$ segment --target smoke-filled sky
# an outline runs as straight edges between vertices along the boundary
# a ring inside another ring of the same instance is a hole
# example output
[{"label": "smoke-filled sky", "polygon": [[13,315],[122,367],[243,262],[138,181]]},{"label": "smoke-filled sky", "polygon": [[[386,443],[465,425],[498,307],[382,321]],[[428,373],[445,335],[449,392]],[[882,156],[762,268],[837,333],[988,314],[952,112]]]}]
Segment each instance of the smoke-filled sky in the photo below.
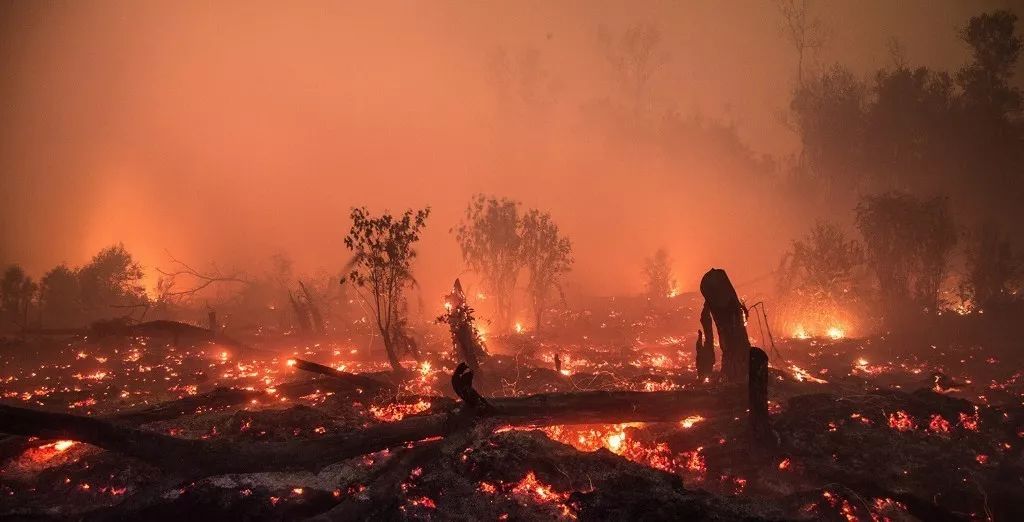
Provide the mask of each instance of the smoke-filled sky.
[{"label": "smoke-filled sky", "polygon": [[[167,263],[165,250],[200,267],[213,261],[252,269],[278,251],[293,257],[299,270],[337,270],[347,258],[342,243],[352,205],[396,211],[429,205],[434,209],[420,248],[419,277],[429,295],[437,294],[465,269],[450,232],[475,192],[507,196],[550,212],[574,242],[576,262],[570,283],[597,294],[639,291],[641,259],[662,245],[671,251],[682,290],[694,289],[701,273],[711,265],[728,267],[738,281],[770,271],[794,234],[807,228],[798,200],[779,212],[750,212],[762,195],[730,171],[732,162],[669,160],[664,152],[615,142],[596,130],[587,108],[620,95],[598,32],[617,38],[639,23],[655,27],[661,36],[650,96],[660,110],[729,123],[753,152],[783,158],[796,150],[796,137],[783,121],[796,76],[796,54],[782,33],[776,4],[769,1],[679,1],[660,2],[534,1],[504,2],[4,2],[0,47],[0,263],[21,262],[35,277],[59,262],[81,264],[102,247],[122,240],[147,268]],[[824,46],[806,61],[809,71],[839,61],[864,77],[892,62],[888,41],[896,36],[908,64],[955,70],[968,56],[956,33],[974,13],[1012,5],[1011,1],[819,1],[811,8],[828,35]],[[732,205],[708,206],[706,194],[730,189],[738,194]],[[511,83],[502,84],[494,66],[500,48],[505,50]],[[527,96],[516,90],[524,77],[532,87]]]}]

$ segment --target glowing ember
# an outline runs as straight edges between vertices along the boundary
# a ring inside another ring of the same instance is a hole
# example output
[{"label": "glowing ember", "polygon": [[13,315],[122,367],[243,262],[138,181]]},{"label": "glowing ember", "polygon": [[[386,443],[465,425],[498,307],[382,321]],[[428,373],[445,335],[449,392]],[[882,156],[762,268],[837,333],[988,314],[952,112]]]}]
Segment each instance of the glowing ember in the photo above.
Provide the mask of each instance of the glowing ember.
[{"label": "glowing ember", "polygon": [[706,419],[698,415],[693,415],[695,416],[690,416],[680,421],[680,425],[684,428],[690,428],[694,425]]},{"label": "glowing ember", "polygon": [[964,429],[975,432],[979,431],[979,415],[976,406],[975,408],[975,412],[970,415],[963,413],[959,413],[959,423]]},{"label": "glowing ember", "polygon": [[418,370],[422,377],[427,377],[431,370],[431,363],[428,361],[424,361],[419,365]]},{"label": "glowing ember", "polygon": [[60,440],[52,444],[52,446],[57,452],[62,452],[78,443],[71,440]]},{"label": "glowing ember", "polygon": [[514,328],[515,328],[515,332],[519,334],[522,334],[525,330],[523,326],[520,322],[516,322]]},{"label": "glowing ember", "polygon": [[785,458],[779,463],[778,468],[780,470],[786,470],[790,468],[791,462],[789,458]]},{"label": "glowing ember", "polygon": [[59,440],[59,441],[48,443],[35,448],[31,448],[26,452],[26,456],[33,461],[39,463],[43,463],[53,458],[57,455],[66,451],[79,443],[71,440]]},{"label": "glowing ember", "polygon": [[425,496],[414,498],[409,499],[409,504],[412,506],[421,507],[431,509],[436,509],[436,504],[433,499]]},{"label": "glowing ember", "polygon": [[388,422],[395,422],[401,420],[407,416],[424,412],[430,408],[430,403],[422,399],[416,403],[410,404],[395,403],[386,405],[382,407],[373,406],[369,409],[377,420]]},{"label": "glowing ember", "polygon": [[914,429],[914,419],[909,414],[904,411],[898,411],[889,415],[889,426],[894,429],[901,432],[910,431]]},{"label": "glowing ember", "polygon": [[795,365],[791,365],[790,369],[791,369],[793,376],[797,381],[804,382],[806,381],[815,383],[824,384],[829,381],[817,378],[813,376],[805,370]]},{"label": "glowing ember", "polygon": [[533,471],[529,471],[523,479],[512,488],[512,493],[518,495],[527,497],[539,503],[554,502],[560,502],[568,499],[569,494],[555,492],[550,486],[539,481]]},{"label": "glowing ember", "polygon": [[930,419],[929,425],[928,429],[935,433],[948,433],[950,429],[950,423],[944,418],[940,415],[936,414],[933,414]]},{"label": "glowing ember", "polygon": [[684,457],[684,468],[692,472],[702,474],[706,473],[707,469],[705,460],[701,452],[703,448],[699,446],[696,450],[689,452],[685,452],[681,455]]}]

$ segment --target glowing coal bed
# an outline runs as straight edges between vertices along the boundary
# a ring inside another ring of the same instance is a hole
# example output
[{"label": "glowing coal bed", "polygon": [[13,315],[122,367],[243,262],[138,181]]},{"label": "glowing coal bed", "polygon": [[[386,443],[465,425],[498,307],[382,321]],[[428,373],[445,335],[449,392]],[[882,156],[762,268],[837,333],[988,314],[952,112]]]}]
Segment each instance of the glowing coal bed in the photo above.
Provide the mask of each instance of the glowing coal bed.
[{"label": "glowing coal bed", "polygon": [[[178,519],[187,518],[251,518],[289,520],[307,517],[441,519],[615,519],[627,513],[642,518],[905,520],[942,516],[1003,519],[1018,512],[1021,483],[1007,475],[1019,470],[1024,431],[1020,401],[1024,387],[1017,354],[976,345],[902,348],[896,340],[879,337],[859,339],[823,337],[779,340],[771,355],[770,412],[779,447],[766,452],[750,438],[746,413],[724,416],[696,412],[669,422],[643,422],[498,426],[458,444],[437,436],[354,458],[332,461],[329,454],[319,469],[217,475],[176,483],[160,468],[71,439],[4,438],[0,510],[7,517]],[[314,361],[335,370],[384,378],[390,368],[356,342],[267,343],[250,351],[209,344],[182,348],[152,339],[92,340],[37,341],[6,352],[1,380],[4,404],[116,420],[175,437],[245,444],[313,440],[450,411],[458,404],[449,381],[456,362],[443,340],[430,345],[422,362],[408,361],[406,381],[392,393],[372,395],[296,369],[295,358]],[[727,390],[718,383],[698,381],[694,370],[693,335],[670,331],[652,318],[641,319],[628,340],[607,326],[628,321],[611,311],[602,326],[540,343],[519,332],[491,340],[492,353],[475,384],[489,398],[604,390],[645,392]]]}]

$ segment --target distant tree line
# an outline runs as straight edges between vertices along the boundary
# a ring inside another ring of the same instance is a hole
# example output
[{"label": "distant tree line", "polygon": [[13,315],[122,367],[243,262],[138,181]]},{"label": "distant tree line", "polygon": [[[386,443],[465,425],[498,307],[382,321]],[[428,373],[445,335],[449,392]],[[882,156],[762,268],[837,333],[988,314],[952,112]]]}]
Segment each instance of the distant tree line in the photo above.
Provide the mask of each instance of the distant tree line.
[{"label": "distant tree line", "polygon": [[46,272],[37,282],[32,280],[19,265],[12,265],[5,270],[0,288],[0,297],[3,327],[8,330],[44,326],[50,328],[76,327],[98,319],[127,314],[130,309],[148,304],[148,299],[142,282],[143,270],[121,243],[103,249],[94,256],[90,262],[80,267],[70,267],[63,263]]},{"label": "distant tree line", "polygon": [[960,36],[971,51],[971,60],[955,72],[908,66],[897,46],[893,46],[893,67],[878,71],[871,82],[863,82],[840,64],[802,80],[795,90],[791,106],[794,125],[801,138],[802,154],[794,176],[805,192],[819,193],[829,207],[855,205],[854,220],[862,241],[849,239],[838,225],[819,223],[805,238],[795,241],[778,272],[781,295],[800,298],[810,309],[826,314],[842,314],[836,310],[872,309],[889,325],[917,315],[941,313],[942,309],[994,311],[1017,299],[1022,263],[1012,244],[1020,241],[1020,228],[1004,226],[1024,217],[1019,203],[1024,193],[1024,121],[1021,117],[1022,93],[1011,81],[1023,44],[1016,30],[1017,16],[1006,10],[971,17]]},{"label": "distant tree line", "polygon": [[958,203],[975,213],[997,214],[1017,210],[1024,188],[1019,182],[1024,171],[1024,124],[1021,118],[1022,95],[1011,79],[1023,45],[1016,31],[1017,16],[1006,10],[974,16],[961,31],[961,37],[972,53],[970,62],[953,72],[910,66],[895,47],[892,67],[877,71],[871,81],[865,83],[842,65],[835,65],[803,81],[795,90],[791,105],[794,126],[801,138],[803,153],[797,174],[820,186],[829,201],[843,200],[845,195],[899,190],[916,194],[957,194]]}]

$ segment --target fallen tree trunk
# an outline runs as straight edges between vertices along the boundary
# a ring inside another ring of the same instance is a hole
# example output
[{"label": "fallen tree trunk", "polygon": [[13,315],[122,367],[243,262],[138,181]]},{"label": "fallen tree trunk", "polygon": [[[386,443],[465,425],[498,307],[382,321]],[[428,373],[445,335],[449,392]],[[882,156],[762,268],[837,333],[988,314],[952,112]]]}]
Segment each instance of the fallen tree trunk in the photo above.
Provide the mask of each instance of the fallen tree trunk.
[{"label": "fallen tree trunk", "polygon": [[[205,440],[183,439],[126,426],[107,420],[0,405],[0,430],[13,434],[80,441],[144,461],[166,470],[204,476],[231,473],[295,470],[315,470],[338,461],[425,439],[443,436],[472,424],[479,418],[479,412],[462,409],[449,413],[409,417],[394,423],[379,425],[349,433],[316,439],[271,443],[238,444],[225,440]],[[604,391],[544,394],[521,398],[490,399],[491,408],[485,418],[501,424],[517,426],[540,426],[560,424],[645,422],[674,422],[690,415],[732,414],[746,408],[745,401],[735,401],[736,393],[706,390],[661,392],[610,392]]]},{"label": "fallen tree trunk", "polygon": [[[219,387],[207,392],[157,404],[152,406],[102,417],[125,425],[137,426],[149,423],[174,419],[187,415],[197,414],[202,411],[236,406],[267,396],[267,391]],[[57,439],[39,439],[31,440],[27,437],[19,436],[0,437],[0,461],[5,460],[21,453],[28,449],[52,442]],[[276,387],[278,392],[283,395],[312,393],[315,389],[323,387],[324,382],[310,381],[300,381],[281,384]]]},{"label": "fallen tree trunk", "polygon": [[339,371],[324,365],[301,359],[288,359],[294,362],[293,366],[298,369],[327,376],[337,381],[361,390],[364,392],[375,394],[383,391],[392,392],[396,391],[397,387],[390,383],[382,381],[363,375]]}]

